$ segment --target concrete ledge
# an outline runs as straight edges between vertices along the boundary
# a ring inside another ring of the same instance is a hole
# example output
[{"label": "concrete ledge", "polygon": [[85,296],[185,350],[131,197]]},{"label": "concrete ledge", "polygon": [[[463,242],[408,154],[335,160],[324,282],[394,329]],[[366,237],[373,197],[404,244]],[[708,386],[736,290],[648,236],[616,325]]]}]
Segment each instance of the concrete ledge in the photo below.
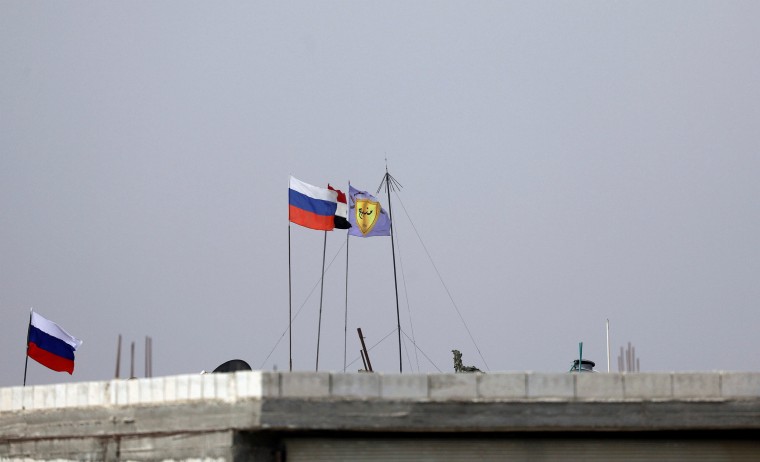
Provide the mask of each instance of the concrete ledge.
[{"label": "concrete ledge", "polygon": [[566,399],[575,397],[575,380],[576,374],[538,373],[529,373],[527,377],[527,394],[528,398],[562,398]]},{"label": "concrete ledge", "polygon": [[576,382],[576,397],[582,399],[603,399],[621,400],[624,396],[623,377],[619,374],[590,374],[582,373],[580,374],[574,374]]},{"label": "concrete ledge", "polygon": [[21,411],[108,406],[154,405],[190,401],[213,401],[234,402],[253,399],[282,399],[286,398],[439,401],[456,400],[483,400],[487,401],[536,400],[632,400],[636,401],[760,399],[760,372],[707,372],[594,374],[542,373],[442,374],[383,374],[242,371],[231,374],[184,375],[143,379],[72,383],[38,386],[0,388],[0,413]]},{"label": "concrete ledge", "polygon": [[725,397],[733,397],[746,398],[750,397],[757,398],[760,394],[760,373],[744,373],[729,372],[721,374],[721,395]]},{"label": "concrete ledge", "polygon": [[191,375],[122,381],[89,382],[0,389],[0,446],[54,439],[73,441],[96,437],[108,441],[138,436],[146,438],[193,434],[228,431],[253,432],[319,432],[323,431],[472,433],[556,431],[561,432],[613,431],[622,432],[680,430],[760,430],[760,373],[549,374],[545,373],[448,374],[358,374],[256,371],[227,374]]},{"label": "concrete ledge", "polygon": [[721,374],[693,373],[678,373],[673,375],[672,379],[673,383],[673,397],[687,399],[714,398],[722,398],[720,385],[721,381]]},{"label": "concrete ledge", "polygon": [[428,399],[428,380],[426,375],[415,375],[407,374],[405,375],[380,375],[381,379],[381,397],[387,399]]},{"label": "concrete ledge", "polygon": [[527,398],[527,374],[523,373],[501,373],[497,374],[478,374],[477,378],[478,384],[478,397],[484,399],[523,399]]},{"label": "concrete ledge", "polygon": [[280,397],[311,398],[325,398],[330,396],[330,374],[326,372],[291,372],[280,374]]},{"label": "concrete ledge", "polygon": [[660,399],[671,398],[673,393],[672,386],[672,374],[668,373],[631,373],[629,374],[623,374],[624,390],[624,396],[629,399]]},{"label": "concrete ledge", "polygon": [[331,396],[336,397],[346,397],[372,399],[380,398],[381,383],[379,374],[363,373],[360,374],[334,374],[332,377],[332,383]]},{"label": "concrete ledge", "polygon": [[469,374],[432,374],[428,376],[428,382],[429,398],[437,400],[472,400],[477,398],[477,379],[479,374]]}]

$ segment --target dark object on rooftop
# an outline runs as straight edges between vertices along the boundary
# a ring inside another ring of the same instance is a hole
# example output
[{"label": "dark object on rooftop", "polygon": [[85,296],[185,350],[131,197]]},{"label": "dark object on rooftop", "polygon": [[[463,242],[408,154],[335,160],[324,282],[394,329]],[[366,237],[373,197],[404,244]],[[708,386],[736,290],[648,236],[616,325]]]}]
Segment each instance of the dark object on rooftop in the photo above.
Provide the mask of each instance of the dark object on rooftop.
[{"label": "dark object on rooftop", "polygon": [[454,369],[455,373],[462,373],[483,372],[476,367],[472,366],[464,366],[462,362],[462,353],[458,350],[451,350],[454,355]]},{"label": "dark object on rooftop", "polygon": [[[580,372],[597,372],[593,370],[596,363],[590,360],[583,359],[581,364],[581,368]],[[569,372],[578,372],[578,364],[579,360],[573,360],[573,364]]]},{"label": "dark object on rooftop", "polygon": [[238,371],[248,371],[253,370],[248,363],[242,360],[237,359],[233,359],[222,364],[212,371],[215,373],[226,373]]}]

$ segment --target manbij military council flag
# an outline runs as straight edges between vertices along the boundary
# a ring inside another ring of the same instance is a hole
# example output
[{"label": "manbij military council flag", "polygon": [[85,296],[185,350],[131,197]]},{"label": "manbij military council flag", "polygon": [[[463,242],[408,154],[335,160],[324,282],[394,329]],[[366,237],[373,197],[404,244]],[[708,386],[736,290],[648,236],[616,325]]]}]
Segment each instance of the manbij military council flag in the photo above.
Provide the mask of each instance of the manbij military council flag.
[{"label": "manbij military council flag", "polygon": [[349,220],[351,227],[348,232],[351,235],[360,237],[389,236],[391,223],[390,218],[385,210],[377,199],[366,191],[360,191],[349,184]]}]

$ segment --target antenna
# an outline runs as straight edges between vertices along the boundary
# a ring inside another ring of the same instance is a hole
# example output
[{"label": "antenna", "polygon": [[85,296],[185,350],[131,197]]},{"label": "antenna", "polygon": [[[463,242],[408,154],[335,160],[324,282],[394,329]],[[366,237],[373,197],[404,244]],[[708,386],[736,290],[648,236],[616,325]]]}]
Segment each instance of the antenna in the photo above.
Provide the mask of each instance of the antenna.
[{"label": "antenna", "polygon": [[152,371],[152,337],[146,335],[145,340],[145,377],[149,378],[153,376]]},{"label": "antenna", "polygon": [[135,378],[134,371],[134,361],[135,347],[135,343],[133,340],[131,343],[131,358],[130,375],[129,379],[133,379]]},{"label": "antenna", "polygon": [[618,357],[618,366],[619,372],[640,372],[640,360],[636,357],[635,348],[630,341],[627,344],[627,348],[620,347],[620,353]]},{"label": "antenna", "polygon": [[116,360],[115,375],[115,379],[119,379],[120,377],[120,368],[121,350],[122,338],[121,334],[118,335],[117,348]]},{"label": "antenna", "polygon": [[392,212],[391,197],[390,192],[392,188],[395,192],[395,188],[401,189],[403,187],[389,174],[387,166],[387,158],[386,161],[386,172],[378,188],[377,193],[378,195],[384,183],[386,189],[388,204],[388,214],[390,221],[390,232],[392,251],[392,256],[394,275],[394,283],[397,318],[398,344],[399,354],[399,373],[403,373],[402,351],[401,338],[400,315],[397,277],[396,266],[395,249],[393,227],[393,217]]},{"label": "antenna", "polygon": [[379,194],[382,189],[384,185],[387,185],[390,190],[394,191],[403,189],[403,186],[389,173],[387,169],[387,164],[386,167],[386,173],[381,181],[381,182],[376,191],[376,194]]},{"label": "antenna", "polygon": [[606,337],[607,359],[607,372],[610,373],[610,349],[609,328],[609,319],[607,319],[606,322]]}]

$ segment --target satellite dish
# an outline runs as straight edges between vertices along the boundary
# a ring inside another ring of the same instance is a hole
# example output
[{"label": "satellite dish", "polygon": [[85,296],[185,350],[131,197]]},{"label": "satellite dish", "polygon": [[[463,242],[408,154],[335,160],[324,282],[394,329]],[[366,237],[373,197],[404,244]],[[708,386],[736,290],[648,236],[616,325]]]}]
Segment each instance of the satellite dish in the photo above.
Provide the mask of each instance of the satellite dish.
[{"label": "satellite dish", "polygon": [[214,373],[226,373],[238,371],[248,371],[253,370],[248,363],[242,360],[238,359],[233,359],[222,364],[212,371]]}]

